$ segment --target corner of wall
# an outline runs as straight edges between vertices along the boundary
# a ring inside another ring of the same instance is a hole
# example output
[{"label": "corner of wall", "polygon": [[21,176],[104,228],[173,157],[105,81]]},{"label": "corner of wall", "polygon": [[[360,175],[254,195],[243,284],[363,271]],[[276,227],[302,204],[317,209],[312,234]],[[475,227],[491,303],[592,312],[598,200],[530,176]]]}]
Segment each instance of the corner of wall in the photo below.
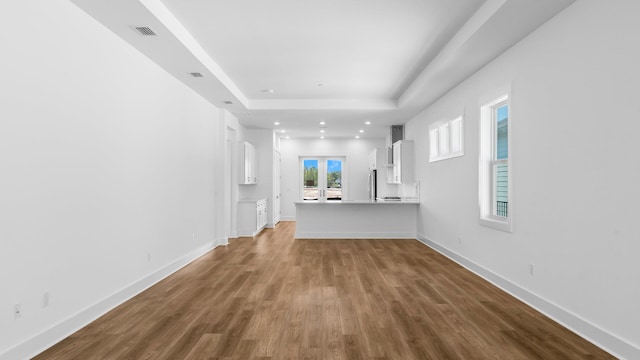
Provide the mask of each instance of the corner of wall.
[{"label": "corner of wall", "polygon": [[228,243],[224,238],[221,244],[220,240],[210,242],[184,255],[124,288],[108,296],[102,300],[82,310],[70,317],[0,354],[0,360],[32,358],[105,314],[120,305],[134,297],[217,247]]},{"label": "corner of wall", "polygon": [[640,349],[632,344],[574,314],[509,280],[489,270],[448,248],[436,242],[422,234],[417,234],[418,241],[460,265],[543,314],[553,320],[613,355],[621,359],[640,359]]}]

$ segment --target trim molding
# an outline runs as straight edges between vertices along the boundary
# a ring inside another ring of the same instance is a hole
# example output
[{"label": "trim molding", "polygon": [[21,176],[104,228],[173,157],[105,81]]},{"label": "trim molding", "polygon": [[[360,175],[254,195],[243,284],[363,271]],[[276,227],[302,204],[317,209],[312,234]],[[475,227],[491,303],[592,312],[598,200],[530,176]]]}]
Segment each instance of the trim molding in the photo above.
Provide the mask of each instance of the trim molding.
[{"label": "trim molding", "polygon": [[296,232],[295,237],[297,239],[412,239],[416,239],[416,233],[406,232],[391,232],[387,233],[375,232],[370,233],[362,232],[345,233],[345,232],[336,233],[322,232],[318,233],[312,232]]},{"label": "trim molding", "polygon": [[129,300],[205,254],[219,246],[228,244],[227,238],[219,238],[191,251],[175,260],[98,302],[82,310],[57,324],[56,324],[0,354],[0,360],[19,359],[29,359],[39,354],[116,307]]},{"label": "trim molding", "polygon": [[432,240],[422,234],[418,234],[417,240],[472,272],[535,309],[539,311],[549,318],[553,320],[616,357],[620,359],[640,359],[640,348],[624,340],[571,312],[512,282]]}]

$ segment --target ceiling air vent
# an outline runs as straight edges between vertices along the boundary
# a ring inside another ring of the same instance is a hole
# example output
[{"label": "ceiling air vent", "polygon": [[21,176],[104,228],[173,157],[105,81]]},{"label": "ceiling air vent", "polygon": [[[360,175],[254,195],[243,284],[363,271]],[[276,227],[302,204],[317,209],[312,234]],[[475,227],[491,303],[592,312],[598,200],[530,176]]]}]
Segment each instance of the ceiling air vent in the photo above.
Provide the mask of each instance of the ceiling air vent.
[{"label": "ceiling air vent", "polygon": [[228,105],[232,105],[233,103],[234,102],[230,101],[226,100],[228,101],[223,101],[224,104]]},{"label": "ceiling air vent", "polygon": [[157,33],[150,28],[151,27],[143,26],[133,26],[132,28],[142,36],[157,36]]},{"label": "ceiling air vent", "polygon": [[201,78],[205,76],[201,73],[197,72],[190,72],[189,75],[195,78]]}]

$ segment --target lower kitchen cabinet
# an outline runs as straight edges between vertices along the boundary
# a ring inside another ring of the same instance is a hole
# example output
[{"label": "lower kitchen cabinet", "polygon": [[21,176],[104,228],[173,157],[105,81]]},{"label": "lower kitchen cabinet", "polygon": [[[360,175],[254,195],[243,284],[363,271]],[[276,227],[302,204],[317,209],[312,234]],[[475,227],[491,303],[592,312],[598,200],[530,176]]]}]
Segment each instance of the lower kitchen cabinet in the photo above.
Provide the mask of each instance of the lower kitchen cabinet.
[{"label": "lower kitchen cabinet", "polygon": [[267,199],[248,199],[238,201],[238,236],[254,236],[260,232],[267,225]]}]

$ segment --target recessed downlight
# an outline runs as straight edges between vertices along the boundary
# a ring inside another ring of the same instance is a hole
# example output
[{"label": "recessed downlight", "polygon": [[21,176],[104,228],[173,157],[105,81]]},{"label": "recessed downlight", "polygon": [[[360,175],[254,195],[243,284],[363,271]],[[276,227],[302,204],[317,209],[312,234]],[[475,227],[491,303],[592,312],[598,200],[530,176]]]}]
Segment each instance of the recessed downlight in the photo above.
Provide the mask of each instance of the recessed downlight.
[{"label": "recessed downlight", "polygon": [[324,121],[322,121],[318,124],[322,125],[326,125],[326,122]]},{"label": "recessed downlight", "polygon": [[371,121],[366,121],[365,124],[367,125],[371,125]]},{"label": "recessed downlight", "polygon": [[360,136],[355,136],[355,139],[360,139]]},{"label": "recessed downlight", "polygon": [[274,122],[275,127],[276,126],[280,125],[280,122],[276,122],[278,121]]},{"label": "recessed downlight", "polygon": [[324,136],[320,136],[320,139],[325,139],[325,137]]},{"label": "recessed downlight", "polygon": [[360,133],[364,133],[364,130],[362,129],[359,130]]},{"label": "recessed downlight", "polygon": [[325,131],[326,130],[322,129],[321,128],[320,133],[324,133]]},{"label": "recessed downlight", "polygon": [[286,133],[286,130],[280,130],[280,133]]}]

